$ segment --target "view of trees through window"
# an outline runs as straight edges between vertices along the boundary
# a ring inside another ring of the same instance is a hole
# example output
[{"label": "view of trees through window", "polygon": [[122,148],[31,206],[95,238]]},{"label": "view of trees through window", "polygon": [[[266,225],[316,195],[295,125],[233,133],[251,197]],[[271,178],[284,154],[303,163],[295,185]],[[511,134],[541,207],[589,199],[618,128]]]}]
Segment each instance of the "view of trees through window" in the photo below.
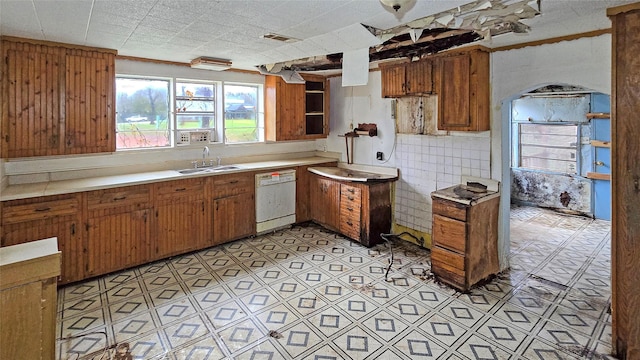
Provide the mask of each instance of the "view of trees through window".
[{"label": "view of trees through window", "polygon": [[216,99],[215,92],[215,84],[211,83],[176,82],[176,107],[175,111],[176,117],[176,128],[180,130],[189,129],[199,129],[214,130],[216,126],[215,103]]},{"label": "view of trees through window", "polygon": [[157,147],[163,147],[170,146],[169,107],[169,91],[170,81],[164,80],[129,78],[117,77],[116,82],[116,145],[118,149]]},{"label": "view of trees through window", "polygon": [[258,87],[246,85],[225,85],[224,89],[225,93],[225,102],[224,106],[225,110],[225,143],[232,143],[255,142],[262,140],[260,134],[262,127],[260,123],[260,118],[258,110]]},{"label": "view of trees through window", "polygon": [[[116,80],[116,107],[117,149],[166,147],[171,146],[171,134],[183,136],[190,131],[211,131],[210,142],[222,141],[219,137],[224,129],[224,143],[246,143],[264,141],[264,127],[260,107],[261,89],[260,85],[244,84],[224,84],[224,104],[218,104],[220,84],[215,82],[176,80],[174,100],[171,96],[172,80],[118,76]],[[218,113],[224,109],[224,117]]]}]

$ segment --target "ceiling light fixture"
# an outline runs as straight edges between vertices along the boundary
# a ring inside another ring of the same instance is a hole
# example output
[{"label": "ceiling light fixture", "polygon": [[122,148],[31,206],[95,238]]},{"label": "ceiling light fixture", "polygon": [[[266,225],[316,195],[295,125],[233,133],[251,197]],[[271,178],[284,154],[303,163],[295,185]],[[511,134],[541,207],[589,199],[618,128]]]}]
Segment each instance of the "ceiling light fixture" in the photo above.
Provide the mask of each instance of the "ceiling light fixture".
[{"label": "ceiling light fixture", "polygon": [[386,6],[389,7],[393,8],[396,12],[403,6],[407,5],[412,0],[380,0],[381,3]]},{"label": "ceiling light fixture", "polygon": [[214,58],[208,57],[199,57],[192,60],[190,64],[191,68],[210,70],[217,71],[221,71],[230,69],[232,65],[232,61],[225,59]]}]

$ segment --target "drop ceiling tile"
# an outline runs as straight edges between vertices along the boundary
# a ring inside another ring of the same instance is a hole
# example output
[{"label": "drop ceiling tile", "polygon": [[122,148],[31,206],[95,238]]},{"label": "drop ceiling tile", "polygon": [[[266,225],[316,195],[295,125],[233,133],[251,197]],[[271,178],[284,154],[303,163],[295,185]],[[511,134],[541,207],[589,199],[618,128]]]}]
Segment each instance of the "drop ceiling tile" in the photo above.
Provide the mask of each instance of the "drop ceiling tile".
[{"label": "drop ceiling tile", "polygon": [[4,34],[8,33],[12,34],[15,32],[25,32],[32,31],[39,32],[39,25],[32,3],[25,1],[4,1],[0,6],[1,9],[0,14],[0,32]]}]

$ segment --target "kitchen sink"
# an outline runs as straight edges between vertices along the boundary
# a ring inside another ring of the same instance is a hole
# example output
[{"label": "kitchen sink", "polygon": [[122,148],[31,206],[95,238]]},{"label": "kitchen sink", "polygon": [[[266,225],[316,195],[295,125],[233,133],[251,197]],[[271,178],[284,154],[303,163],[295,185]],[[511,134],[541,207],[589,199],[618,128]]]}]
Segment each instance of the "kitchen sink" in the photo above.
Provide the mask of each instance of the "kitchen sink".
[{"label": "kitchen sink", "polygon": [[211,167],[195,168],[191,168],[187,169],[177,170],[178,173],[185,175],[204,173],[221,172],[239,169],[242,167],[235,165],[221,165],[219,166]]},{"label": "kitchen sink", "polygon": [[236,165],[223,165],[219,166],[211,168],[211,171],[215,172],[220,171],[224,171],[240,169],[240,167]]}]

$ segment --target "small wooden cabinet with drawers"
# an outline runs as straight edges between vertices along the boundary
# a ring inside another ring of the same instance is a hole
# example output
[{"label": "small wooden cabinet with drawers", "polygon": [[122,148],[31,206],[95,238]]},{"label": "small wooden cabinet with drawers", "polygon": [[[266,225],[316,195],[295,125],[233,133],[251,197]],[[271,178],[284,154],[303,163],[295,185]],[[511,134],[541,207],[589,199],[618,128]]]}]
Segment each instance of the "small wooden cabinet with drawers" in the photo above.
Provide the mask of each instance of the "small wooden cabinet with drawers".
[{"label": "small wooden cabinet with drawers", "polygon": [[313,174],[310,187],[311,214],[312,220],[328,228],[336,231],[368,247],[382,242],[381,233],[389,233],[391,226],[391,207],[390,194],[391,182],[363,183],[340,181]]},{"label": "small wooden cabinet with drawers", "polygon": [[432,194],[433,206],[432,245],[431,253],[432,271],[437,279],[462,291],[466,291],[479,282],[499,272],[499,265],[497,249],[497,242],[499,197],[495,196],[477,203],[465,204],[441,198]]}]

